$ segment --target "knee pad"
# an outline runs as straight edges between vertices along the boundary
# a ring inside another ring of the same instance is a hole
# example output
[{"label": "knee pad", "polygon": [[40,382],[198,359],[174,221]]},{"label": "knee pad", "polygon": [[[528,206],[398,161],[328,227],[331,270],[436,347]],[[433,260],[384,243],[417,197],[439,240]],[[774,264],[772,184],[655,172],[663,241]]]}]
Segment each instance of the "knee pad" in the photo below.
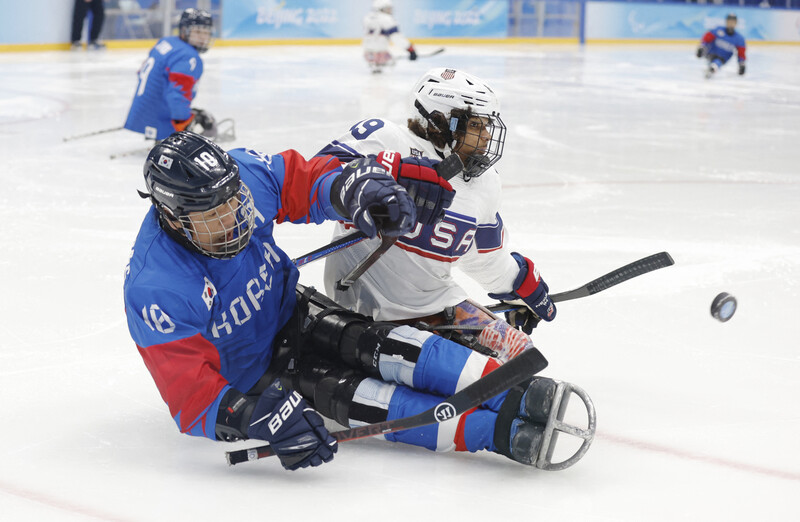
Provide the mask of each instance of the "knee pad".
[{"label": "knee pad", "polygon": [[319,413],[345,426],[349,425],[349,412],[357,387],[367,377],[356,370],[322,359],[310,359],[302,362],[296,372],[292,376],[292,388],[308,400]]}]

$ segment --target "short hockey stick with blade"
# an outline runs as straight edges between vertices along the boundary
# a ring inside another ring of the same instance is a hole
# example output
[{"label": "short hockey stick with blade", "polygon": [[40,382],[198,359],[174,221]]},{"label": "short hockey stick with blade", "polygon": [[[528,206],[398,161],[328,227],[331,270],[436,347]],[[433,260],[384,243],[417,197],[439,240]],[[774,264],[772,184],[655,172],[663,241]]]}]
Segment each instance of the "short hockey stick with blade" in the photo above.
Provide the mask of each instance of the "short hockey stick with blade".
[{"label": "short hockey stick with blade", "polygon": [[367,238],[366,234],[360,231],[355,231],[315,250],[292,260],[296,267],[300,267],[306,264],[328,256],[342,249],[347,248]]},{"label": "short hockey stick with blade", "polygon": [[[621,283],[652,271],[673,265],[675,260],[666,252],[660,252],[633,262],[606,274],[575,289],[550,295],[552,302],[562,302],[595,294]],[[516,301],[487,305],[486,308],[493,313],[499,313],[517,310],[526,306]]]},{"label": "short hockey stick with blade", "polygon": [[[337,441],[343,442],[410,429],[450,420],[474,408],[534,375],[547,367],[548,363],[544,356],[535,348],[530,348],[524,352],[428,410],[416,415],[330,433]],[[276,454],[269,445],[226,452],[226,457],[230,465],[272,456]]]},{"label": "short hockey stick with blade", "polygon": [[435,56],[444,52],[445,50],[446,49],[442,47],[429,52],[417,52],[417,57],[418,59],[423,58],[427,58]]},{"label": "short hockey stick with blade", "polygon": [[65,137],[63,138],[63,142],[67,142],[70,141],[84,138],[104,134],[114,132],[122,130],[125,127],[118,127],[100,130],[82,134]]},{"label": "short hockey stick with blade", "polygon": [[[336,282],[336,288],[341,291],[345,291],[383,255],[387,251],[391,248],[398,239],[398,237],[391,237],[383,236],[380,245],[372,252],[360,262],[347,274],[342,278]],[[448,181],[460,173],[464,167],[462,160],[456,154],[452,154],[434,166],[438,175]],[[379,218],[381,216],[373,216]]]}]

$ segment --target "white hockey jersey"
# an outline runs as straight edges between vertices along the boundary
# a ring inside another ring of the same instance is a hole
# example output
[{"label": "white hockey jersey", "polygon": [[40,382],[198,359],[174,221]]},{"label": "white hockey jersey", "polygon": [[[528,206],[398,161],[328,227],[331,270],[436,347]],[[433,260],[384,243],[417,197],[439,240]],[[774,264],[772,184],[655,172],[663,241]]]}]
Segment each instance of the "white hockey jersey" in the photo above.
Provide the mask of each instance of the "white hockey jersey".
[{"label": "white hockey jersey", "polygon": [[364,52],[388,52],[391,44],[403,50],[407,50],[411,45],[408,39],[400,32],[396,21],[394,17],[387,13],[376,11],[372,11],[365,16],[363,21],[364,35],[362,42]]},{"label": "white hockey jersey", "polygon": [[[445,307],[455,305],[469,296],[452,278],[451,271],[455,265],[490,292],[510,292],[519,268],[506,246],[504,226],[498,211],[501,201],[501,183],[497,171],[492,167],[480,176],[465,182],[460,175],[450,181],[457,193],[444,219],[435,226],[417,225],[415,230],[404,236],[346,291],[336,290],[335,284],[379,244],[379,239],[365,240],[327,258],[325,269],[325,292],[342,305],[379,320],[394,320],[415,318],[441,312]],[[405,128],[381,119],[366,119],[353,126],[348,133],[326,146],[319,154],[333,154],[344,161],[388,150],[399,151],[403,157],[413,156],[440,159],[433,145]],[[350,223],[339,223],[334,234],[336,238],[355,230]]]}]

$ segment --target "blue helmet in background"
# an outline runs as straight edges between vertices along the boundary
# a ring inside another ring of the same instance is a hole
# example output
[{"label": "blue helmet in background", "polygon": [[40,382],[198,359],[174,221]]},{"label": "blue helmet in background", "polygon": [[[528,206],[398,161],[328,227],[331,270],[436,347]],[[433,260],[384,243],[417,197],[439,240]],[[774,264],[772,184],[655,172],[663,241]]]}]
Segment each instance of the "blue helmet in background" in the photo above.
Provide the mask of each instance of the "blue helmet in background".
[{"label": "blue helmet in background", "polygon": [[[210,34],[213,29],[213,21],[209,12],[193,8],[188,8],[182,12],[178,25],[180,38],[194,47],[198,52],[203,53],[209,49],[211,41]],[[209,36],[203,41],[197,38],[192,39],[192,30],[196,28],[207,28],[209,32]]]}]

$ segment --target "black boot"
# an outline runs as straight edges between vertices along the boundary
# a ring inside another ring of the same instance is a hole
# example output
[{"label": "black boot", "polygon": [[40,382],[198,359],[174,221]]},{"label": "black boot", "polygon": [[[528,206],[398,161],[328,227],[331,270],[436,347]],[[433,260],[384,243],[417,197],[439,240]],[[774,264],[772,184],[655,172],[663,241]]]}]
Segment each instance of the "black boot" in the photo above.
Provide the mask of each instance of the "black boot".
[{"label": "black boot", "polygon": [[498,452],[515,461],[529,465],[535,464],[542,448],[545,427],[550,413],[557,386],[556,382],[549,378],[537,377],[529,381],[525,382],[510,389],[506,398],[501,406],[495,426],[494,443]]}]

